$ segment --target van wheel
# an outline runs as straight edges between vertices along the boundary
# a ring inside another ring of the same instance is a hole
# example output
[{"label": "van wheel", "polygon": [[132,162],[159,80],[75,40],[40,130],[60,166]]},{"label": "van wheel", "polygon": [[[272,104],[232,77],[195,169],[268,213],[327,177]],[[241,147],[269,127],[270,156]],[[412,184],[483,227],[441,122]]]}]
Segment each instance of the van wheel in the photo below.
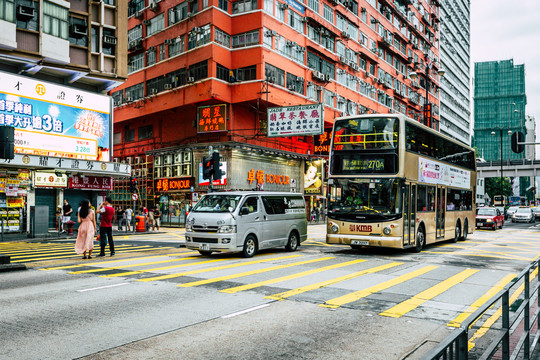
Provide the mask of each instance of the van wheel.
[{"label": "van wheel", "polygon": [[199,253],[204,256],[208,256],[212,254],[212,251],[207,251],[199,250]]},{"label": "van wheel", "polygon": [[458,222],[455,227],[455,236],[452,240],[453,243],[455,243],[460,239],[461,235],[461,230],[460,223]]},{"label": "van wheel", "polygon": [[425,245],[425,235],[422,228],[419,228],[416,235],[416,246],[412,249],[414,249],[414,252],[418,253],[422,251],[422,250]]},{"label": "van wheel", "polygon": [[288,251],[296,251],[298,247],[299,241],[297,233],[293,231],[289,236],[288,242],[285,248]]},{"label": "van wheel", "polygon": [[243,257],[249,258],[254,256],[257,250],[257,242],[254,236],[253,235],[249,235],[246,239],[244,245],[242,253]]}]

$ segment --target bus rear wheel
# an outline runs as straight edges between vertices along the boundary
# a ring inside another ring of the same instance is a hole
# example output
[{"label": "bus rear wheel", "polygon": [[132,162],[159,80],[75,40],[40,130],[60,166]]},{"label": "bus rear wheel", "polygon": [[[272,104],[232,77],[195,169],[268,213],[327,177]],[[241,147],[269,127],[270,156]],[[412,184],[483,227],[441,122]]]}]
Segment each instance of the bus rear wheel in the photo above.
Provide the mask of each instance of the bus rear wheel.
[{"label": "bus rear wheel", "polygon": [[460,239],[461,235],[461,228],[459,220],[456,224],[455,229],[455,238],[451,241],[455,243]]},{"label": "bus rear wheel", "polygon": [[417,253],[421,252],[423,248],[425,245],[425,235],[423,229],[424,228],[419,228],[416,235],[416,244],[414,248],[414,251]]},{"label": "bus rear wheel", "polygon": [[467,239],[468,235],[468,223],[466,220],[465,223],[463,230],[463,235],[460,240],[465,241]]}]

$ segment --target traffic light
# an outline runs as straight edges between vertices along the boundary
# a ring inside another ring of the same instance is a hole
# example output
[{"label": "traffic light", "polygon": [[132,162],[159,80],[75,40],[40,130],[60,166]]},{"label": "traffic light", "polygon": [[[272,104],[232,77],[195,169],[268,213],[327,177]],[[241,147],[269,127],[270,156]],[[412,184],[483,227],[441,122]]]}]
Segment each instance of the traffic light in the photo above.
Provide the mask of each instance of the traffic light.
[{"label": "traffic light", "polygon": [[137,192],[137,178],[131,176],[129,180],[130,184],[130,192],[133,193]]},{"label": "traffic light", "polygon": [[221,170],[220,167],[220,163],[221,157],[219,153],[218,152],[214,152],[212,155],[213,163],[213,179],[216,180],[221,179],[222,175],[223,175]]},{"label": "traffic light", "polygon": [[210,178],[213,174],[213,157],[204,157],[202,160],[203,179],[210,179]]},{"label": "traffic light", "polygon": [[512,151],[516,153],[520,153],[524,151],[525,145],[523,144],[517,144],[525,141],[525,135],[521,132],[517,131],[511,134],[511,147]]},{"label": "traffic light", "polygon": [[424,114],[424,124],[429,127],[431,127],[432,121],[432,105],[429,103],[424,105],[423,116]]}]

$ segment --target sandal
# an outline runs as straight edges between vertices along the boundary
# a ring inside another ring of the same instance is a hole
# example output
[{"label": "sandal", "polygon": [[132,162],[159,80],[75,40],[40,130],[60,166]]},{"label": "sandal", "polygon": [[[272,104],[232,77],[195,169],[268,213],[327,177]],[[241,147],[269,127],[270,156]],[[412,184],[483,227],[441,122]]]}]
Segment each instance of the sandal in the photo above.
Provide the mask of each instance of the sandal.
[{"label": "sandal", "polygon": [[92,256],[88,255],[87,259],[92,259]]},{"label": "sandal", "polygon": [[82,259],[87,259],[88,257],[87,256],[83,256]]}]

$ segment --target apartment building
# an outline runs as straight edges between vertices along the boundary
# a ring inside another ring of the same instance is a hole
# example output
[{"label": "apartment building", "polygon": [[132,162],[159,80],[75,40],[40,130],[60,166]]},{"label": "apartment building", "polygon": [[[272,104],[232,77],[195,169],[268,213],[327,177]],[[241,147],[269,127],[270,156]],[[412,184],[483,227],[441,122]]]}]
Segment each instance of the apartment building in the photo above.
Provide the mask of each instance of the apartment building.
[{"label": "apartment building", "polygon": [[[243,0],[231,2],[227,0],[130,0],[128,7],[128,80],[111,93],[115,106],[115,156],[133,164],[134,173],[144,184],[140,190],[148,201],[166,203],[172,208],[186,208],[193,199],[193,193],[206,192],[207,188],[200,174],[201,158],[206,156],[210,145],[219,150],[228,171],[216,188],[239,189],[262,187],[266,190],[294,190],[303,192],[304,167],[313,160],[313,136],[268,137],[267,108],[322,104],[321,128],[330,128],[334,118],[343,115],[399,112],[423,122],[422,109],[426,96],[433,106],[434,120],[431,126],[438,128],[439,120],[439,32],[439,1],[397,0],[304,0]],[[253,181],[252,171],[289,176],[291,184]],[[199,127],[205,108],[221,113],[221,126]],[[185,188],[166,191],[156,188],[167,178],[191,179]],[[124,190],[116,199],[129,202],[128,193]],[[414,82],[408,76],[413,72],[420,74]]]}]

